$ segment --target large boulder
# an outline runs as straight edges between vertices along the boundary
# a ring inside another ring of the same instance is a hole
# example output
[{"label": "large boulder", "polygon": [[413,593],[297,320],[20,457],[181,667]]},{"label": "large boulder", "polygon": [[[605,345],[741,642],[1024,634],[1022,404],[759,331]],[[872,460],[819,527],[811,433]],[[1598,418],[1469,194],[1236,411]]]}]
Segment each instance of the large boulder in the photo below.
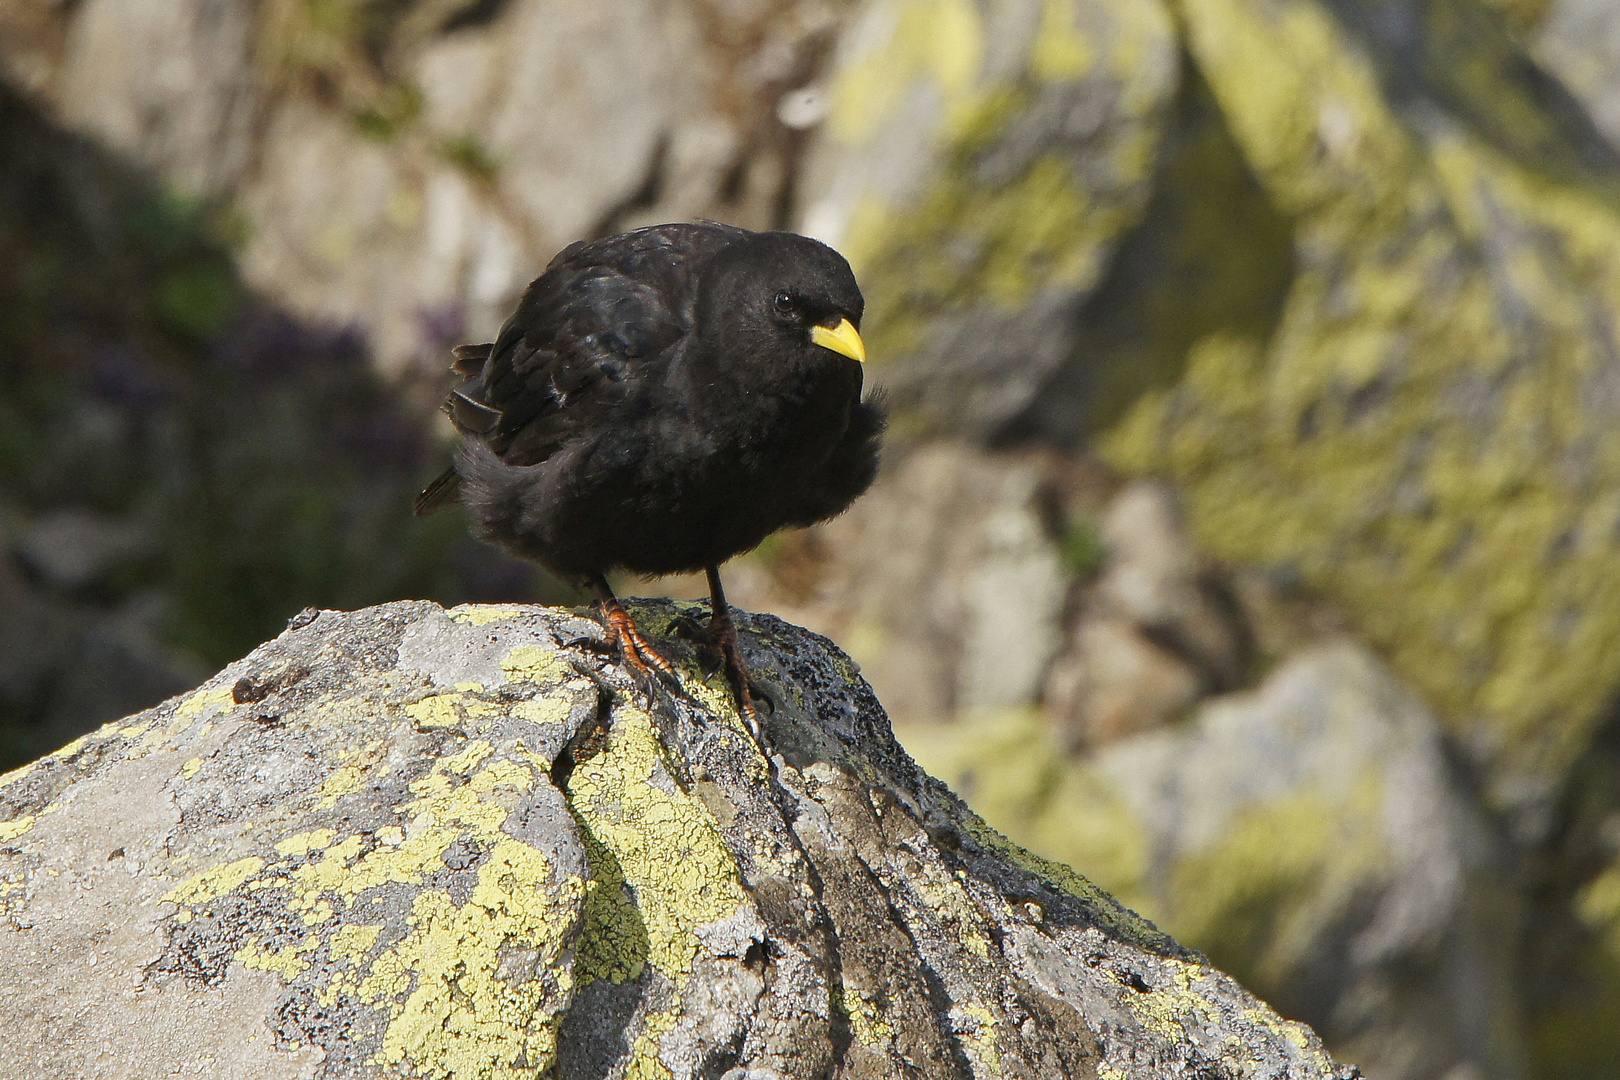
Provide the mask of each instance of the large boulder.
[{"label": "large boulder", "polygon": [[883,711],[847,660],[824,640],[764,615],[744,619],[746,653],[775,702],[757,745],[681,635],[696,612],[666,601],[634,608],[684,672],[680,691],[641,688],[604,656],[596,623],[567,610],[398,603],[353,613],[315,612],[190,694],[100,730],[0,782],[0,984],[8,1004],[0,1027],[0,1073],[36,1077],[148,1077],[193,1063],[213,1077],[871,1077],[1353,1077],[1325,1057],[1317,1040],[1071,871],[1029,855],[989,829],[894,743]]},{"label": "large boulder", "polygon": [[1564,779],[1589,743],[1620,674],[1620,607],[1612,532],[1620,507],[1620,440],[1615,427],[1620,266],[1620,217],[1602,193],[1617,174],[1616,156],[1559,86],[1514,56],[1514,44],[1488,12],[1445,2],[1396,4],[1385,19],[1311,1],[1185,0],[1186,42],[1248,164],[1292,229],[1295,266],[1277,322],[1263,333],[1214,332],[1194,344],[1181,382],[1140,402],[1109,444],[1121,465],[1175,477],[1202,538],[1224,559],[1286,568],[1342,605],[1360,630],[1431,703],[1484,777],[1486,797],[1525,844],[1539,843],[1552,827]]},{"label": "large boulder", "polygon": [[826,123],[805,170],[802,226],[848,254],[868,293],[871,349],[898,403],[929,426],[983,438],[997,438],[1035,403],[1044,385],[1069,359],[1076,343],[1078,306],[1097,290],[1125,232],[1140,221],[1148,200],[1164,122],[1177,82],[1178,54],[1170,12],[1156,0],[1025,0],[985,7],[961,0],[878,0],[865,6],[839,42]]}]

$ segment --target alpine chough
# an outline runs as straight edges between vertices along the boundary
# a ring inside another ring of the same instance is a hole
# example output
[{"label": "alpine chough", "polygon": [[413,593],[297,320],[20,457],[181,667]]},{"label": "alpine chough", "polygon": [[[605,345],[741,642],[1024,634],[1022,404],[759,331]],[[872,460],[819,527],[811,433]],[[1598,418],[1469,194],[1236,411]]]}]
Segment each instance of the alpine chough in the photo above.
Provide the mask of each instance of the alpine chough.
[{"label": "alpine chough", "polygon": [[848,263],[830,247],[804,236],[699,223],[654,226],[568,247],[532,282],[493,343],[458,347],[454,370],[466,380],[443,405],[464,438],[453,465],[416,498],[416,514],[427,515],[452,498],[466,505],[474,534],[596,592],[608,636],[633,669],[675,675],[641,634],[608,585],[606,573],[621,569],[646,576],[705,569],[712,597],[708,635],[719,649],[744,716],[757,726],[751,683],[721,586],[718,565],[785,527],[810,525],[838,514],[868,487],[875,473],[885,417],[880,403],[861,400],[865,348],[858,329],[865,304]]}]

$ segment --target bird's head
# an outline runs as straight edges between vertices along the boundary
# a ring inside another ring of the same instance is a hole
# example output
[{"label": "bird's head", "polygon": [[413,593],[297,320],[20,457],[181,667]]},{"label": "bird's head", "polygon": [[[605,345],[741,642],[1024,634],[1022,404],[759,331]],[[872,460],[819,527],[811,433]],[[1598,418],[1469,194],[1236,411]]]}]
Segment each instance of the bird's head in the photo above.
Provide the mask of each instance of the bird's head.
[{"label": "bird's head", "polygon": [[774,356],[782,344],[793,346],[796,353],[812,358],[826,355],[825,350],[864,364],[866,352],[858,329],[865,303],[847,261],[833,249],[813,239],[792,233],[769,232],[750,235],[727,246],[710,265],[699,300],[698,319],[706,334],[746,352],[766,346]]}]

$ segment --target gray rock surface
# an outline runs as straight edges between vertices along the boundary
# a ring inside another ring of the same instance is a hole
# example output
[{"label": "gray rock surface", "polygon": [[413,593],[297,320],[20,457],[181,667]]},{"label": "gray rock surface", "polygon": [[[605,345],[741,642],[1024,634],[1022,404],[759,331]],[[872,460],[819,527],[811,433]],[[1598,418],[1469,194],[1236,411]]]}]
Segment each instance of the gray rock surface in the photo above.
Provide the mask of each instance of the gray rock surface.
[{"label": "gray rock surface", "polygon": [[[815,533],[829,556],[815,570],[817,596],[794,615],[845,642],[896,717],[936,720],[1031,704],[1039,695],[1046,670],[1060,639],[1061,620],[1069,585],[1058,544],[1043,518],[1040,494],[1046,483],[1040,462],[1026,455],[991,455],[962,444],[935,443],[911,450],[890,443],[887,466],[871,491],[846,513]],[[735,588],[741,603],[793,612],[792,597],[745,573]]]},{"label": "gray rock surface", "polygon": [[383,369],[396,374],[418,362],[442,365],[440,333],[491,334],[523,287],[555,252],[578,238],[649,222],[719,215],[756,228],[783,224],[803,135],[778,116],[779,106],[811,84],[843,5],[813,0],[784,5],[523,0],[485,5],[419,0],[377,8],[222,0],[180,0],[154,4],[91,0],[75,5],[10,5],[0,12],[0,74],[51,105],[66,122],[155,173],[183,194],[227,201],[241,218],[241,265],[250,283],[307,318],[365,329]]},{"label": "gray rock surface", "polygon": [[[1373,1075],[1446,1078],[1462,1067],[1488,1079],[1517,1077],[1524,1064],[1512,1003],[1518,909],[1505,853],[1442,749],[1439,726],[1432,714],[1363,647],[1343,641],[1306,649],[1273,672],[1256,692],[1212,700],[1190,726],[1111,747],[1095,760],[1147,833],[1149,878],[1161,917],[1198,940],[1227,939],[1219,953],[1235,958],[1294,1014],[1311,1016]],[[1246,863],[1243,872],[1222,865],[1225,861]]]},{"label": "gray rock surface", "polygon": [[1305,1027],[1282,1020],[1233,982],[1070,871],[1033,857],[991,831],[897,747],[877,700],[828,642],[767,616],[745,618],[745,651],[778,705],[766,722],[767,758],[749,740],[717,679],[706,683],[673,624],[688,612],[670,601],[636,606],[684,672],[682,691],[646,697],[595,648],[597,625],[567,610],[397,603],[349,614],[315,611],[193,693],[106,727],[0,781],[0,1074],[36,1077],[317,1077],[719,1076],[814,1077],[1348,1077]]},{"label": "gray rock surface", "polygon": [[985,724],[948,734],[906,730],[906,740],[926,766],[960,789],[992,822],[1010,822],[1043,851],[1070,862],[1244,979],[1288,1015],[1304,1018],[1372,1077],[1516,1079],[1525,1075],[1526,1045],[1514,988],[1526,911],[1512,861],[1445,747],[1437,719],[1364,647],[1343,639],[1302,648],[1270,673],[1256,691],[1208,699],[1183,723],[1115,741],[1083,759],[1048,756],[1052,736],[1033,725]]},{"label": "gray rock surface", "polygon": [[863,5],[840,42],[830,78],[832,108],[805,166],[801,228],[836,245],[850,257],[867,291],[874,357],[898,404],[953,435],[995,438],[1026,411],[1075,349],[1079,308],[1098,286],[1122,235],[1144,212],[1163,119],[1177,84],[1177,54],[1171,13],[1155,0],[1018,0],[992,5],[874,0]]}]

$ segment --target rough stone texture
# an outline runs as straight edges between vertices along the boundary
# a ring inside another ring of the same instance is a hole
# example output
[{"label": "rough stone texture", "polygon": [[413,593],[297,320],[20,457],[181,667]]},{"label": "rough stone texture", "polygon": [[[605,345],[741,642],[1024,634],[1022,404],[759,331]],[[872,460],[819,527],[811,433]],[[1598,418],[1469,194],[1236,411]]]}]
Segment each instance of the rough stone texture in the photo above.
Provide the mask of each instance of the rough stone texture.
[{"label": "rough stone texture", "polygon": [[[1504,828],[1514,902],[1534,909],[1513,949],[1540,958],[1517,977],[1537,1075],[1580,1076],[1580,1062],[1608,1061],[1620,987],[1610,955],[1614,917],[1602,883],[1617,858],[1616,791],[1584,784],[1620,678],[1620,611],[1613,534],[1620,512],[1620,446],[1613,421],[1620,321],[1612,5],[1574,0],[1399,0],[1378,5],[1308,0],[1177,0],[1166,38],[1186,51],[1179,70],[1148,46],[1121,65],[1128,85],[1157,88],[1145,112],[1114,112],[1086,147],[1137,137],[1146,148],[1140,205],[1090,171],[1075,185],[1118,232],[1067,223],[1056,231],[1076,248],[1019,246],[1074,206],[1064,189],[980,169],[1041,84],[1017,75],[1018,46],[980,51],[980,42],[1049,40],[1025,7],[873,2],[841,44],[830,120],[805,189],[806,225],[846,239],[873,300],[875,373],[898,383],[900,438],[941,428],[1004,447],[1031,441],[1069,446],[1097,432],[1116,466],[1174,484],[1201,549],[1234,567],[1243,603],[1271,592],[1323,597],[1434,711],[1485,821]],[[1090,745],[1173,719],[1195,695],[1179,656],[1071,582],[1070,607],[1041,703],[932,735],[977,762],[975,800],[988,790],[1032,793],[997,819],[1042,851],[1069,852],[1094,830],[1044,803],[1080,797],[1054,774],[1086,767],[1025,760],[1056,722],[1068,744]],[[1096,274],[1072,276],[1064,255],[1022,279],[984,252],[1097,252]],[[1253,625],[1260,660],[1288,663],[1287,617]],[[1101,5],[1042,5],[1042,12],[1075,12],[1096,57],[1114,58],[1091,22]],[[1047,127],[1035,160],[1065,159],[1075,145]],[[1563,986],[1556,1016],[1537,1029],[1543,984]],[[1322,875],[1355,853],[1329,845],[1316,849]],[[1409,1060],[1448,1060],[1456,1032]],[[1416,1032],[1389,1009],[1391,1046]]]},{"label": "rough stone texture", "polygon": [[1201,698],[1245,684],[1253,658],[1253,633],[1235,598],[1189,537],[1171,489],[1158,482],[1138,481],[1125,486],[1100,512],[1098,534],[1104,560],[1095,581],[1083,589],[1071,606],[1075,613],[1065,635],[1068,644],[1048,673],[1042,704],[1073,747],[1102,745],[1138,731],[1155,729],[1175,720]]},{"label": "rough stone texture", "polygon": [[1025,0],[986,6],[962,0],[882,0],[867,5],[840,41],[827,124],[806,169],[803,228],[836,244],[850,257],[867,292],[871,350],[882,378],[916,417],[955,432],[993,437],[1028,408],[1047,377],[1070,356],[1077,304],[1095,289],[1122,233],[1139,219],[1146,202],[1164,112],[1175,85],[1176,48],[1168,12],[1153,0]]},{"label": "rough stone texture", "polygon": [[984,722],[957,734],[905,729],[907,744],[993,821],[1018,821],[1025,840],[1076,864],[1250,981],[1291,1014],[1307,1018],[1372,1077],[1522,1077],[1526,1054],[1514,986],[1520,904],[1503,850],[1445,751],[1435,718],[1362,647],[1343,641],[1310,647],[1277,668],[1254,693],[1222,696],[1203,705],[1186,725],[1121,740],[1078,762],[1048,752],[1051,737],[1040,722]]},{"label": "rough stone texture", "polygon": [[755,750],[718,679],[704,682],[676,626],[690,611],[667,601],[636,607],[684,670],[682,692],[647,696],[601,657],[596,623],[559,609],[464,607],[402,602],[349,614],[311,611],[284,634],[187,695],[94,733],[0,781],[0,982],[6,1001],[0,1072],[39,1077],[149,1077],[180,1061],[209,1076],[714,1077],[744,1068],[750,1076],[1347,1077],[1306,1028],[1288,1022],[1073,872],[1033,857],[991,831],[897,747],[877,699],[828,642],[765,615],[746,619],[745,650],[778,705],[765,724],[769,758]]},{"label": "rough stone texture", "polygon": [[1283,311],[1270,336],[1210,335],[1193,347],[1180,385],[1144,399],[1114,438],[1115,459],[1133,469],[1168,471],[1183,488],[1194,524],[1220,557],[1289,568],[1344,606],[1364,634],[1433,705],[1486,777],[1487,796],[1527,844],[1546,835],[1565,775],[1586,746],[1620,673],[1620,615],[1610,538],[1620,507],[1620,446],[1613,421],[1620,352],[1613,314],[1620,309],[1620,216],[1578,178],[1614,174],[1600,140],[1568,119],[1558,92],[1539,93],[1490,18],[1440,3],[1396,5],[1413,47],[1393,52],[1386,22],[1305,1],[1185,0],[1187,43],[1248,163],[1293,230],[1296,266]]},{"label": "rough stone texture", "polygon": [[5,5],[0,10],[0,73],[55,108],[65,121],[156,172],[184,194],[229,201],[237,212],[244,274],[299,315],[365,329],[385,370],[396,374],[418,361],[439,368],[443,324],[473,335],[493,333],[519,291],[556,251],[579,237],[653,221],[721,215],[758,228],[783,224],[805,126],[816,123],[821,106],[782,111],[809,87],[837,25],[841,4],[810,0],[790,5],[519,0],[487,5],[418,0],[386,5],[306,3],[302,0],[177,0],[160,3],[91,0],[75,5]]}]

